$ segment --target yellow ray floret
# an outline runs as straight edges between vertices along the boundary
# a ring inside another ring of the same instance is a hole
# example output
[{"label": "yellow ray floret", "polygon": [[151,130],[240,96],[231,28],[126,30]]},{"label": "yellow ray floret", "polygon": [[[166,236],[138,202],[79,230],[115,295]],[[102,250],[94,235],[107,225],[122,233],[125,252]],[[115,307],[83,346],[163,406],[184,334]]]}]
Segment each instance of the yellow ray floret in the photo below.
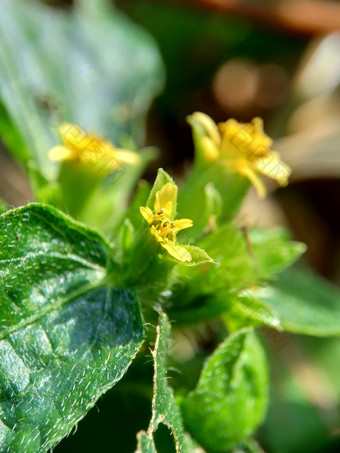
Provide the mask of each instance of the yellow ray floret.
[{"label": "yellow ray floret", "polygon": [[290,168],[280,160],[279,154],[271,150],[272,140],[264,133],[263,126],[263,122],[261,118],[255,118],[249,123],[238,123],[236,120],[232,119],[218,125],[207,115],[200,112],[196,112],[191,117],[202,126],[206,134],[202,139],[201,143],[206,161],[211,161],[220,160],[229,169],[236,171],[249,179],[254,186],[261,197],[265,196],[265,188],[258,174],[262,174],[274,179],[282,186],[287,185],[289,176],[291,172]]},{"label": "yellow ray floret", "polygon": [[54,161],[58,162],[71,161],[76,161],[94,166],[99,172],[108,173],[120,168],[123,164],[137,164],[140,158],[137,153],[128,150],[116,148],[113,144],[98,135],[89,134],[76,124],[65,123],[60,126],[59,131],[62,139],[63,145],[53,147],[49,152],[49,158]]},{"label": "yellow ray floret", "polygon": [[174,258],[182,262],[190,262],[192,259],[190,252],[182,246],[176,244],[176,235],[180,230],[191,227],[193,224],[192,220],[188,219],[182,219],[172,220],[174,208],[177,196],[177,185],[170,183],[168,183],[163,186],[161,190],[156,193],[154,205],[154,210],[152,210],[148,207],[140,207],[140,212],[149,225],[151,233],[152,233],[158,243]]}]

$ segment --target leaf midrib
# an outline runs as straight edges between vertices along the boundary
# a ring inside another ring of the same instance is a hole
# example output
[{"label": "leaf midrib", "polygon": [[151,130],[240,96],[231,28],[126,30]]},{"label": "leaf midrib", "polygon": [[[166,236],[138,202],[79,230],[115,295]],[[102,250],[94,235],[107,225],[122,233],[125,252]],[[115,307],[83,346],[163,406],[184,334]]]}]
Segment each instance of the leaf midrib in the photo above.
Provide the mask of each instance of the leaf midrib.
[{"label": "leaf midrib", "polygon": [[[28,253],[24,256],[14,258],[4,259],[0,259],[0,263],[6,263],[17,262],[16,266],[21,267],[19,266],[27,264],[27,260],[33,258],[43,256],[66,260],[68,259],[84,265],[88,268],[91,269],[105,272],[105,267],[98,264],[93,263],[83,258],[78,255],[72,254],[63,254],[55,251],[51,252],[48,251],[46,252],[37,253],[33,252]],[[0,270],[0,273],[4,272]]]},{"label": "leaf midrib", "polygon": [[36,314],[29,316],[20,322],[14,325],[7,328],[4,332],[0,333],[0,341],[4,339],[10,335],[28,326],[33,324],[41,318],[46,315],[52,312],[57,310],[63,306],[71,302],[77,298],[95,289],[107,286],[108,282],[106,277],[93,283],[85,285],[72,293],[67,297],[61,298],[51,304],[47,304],[42,307]]}]

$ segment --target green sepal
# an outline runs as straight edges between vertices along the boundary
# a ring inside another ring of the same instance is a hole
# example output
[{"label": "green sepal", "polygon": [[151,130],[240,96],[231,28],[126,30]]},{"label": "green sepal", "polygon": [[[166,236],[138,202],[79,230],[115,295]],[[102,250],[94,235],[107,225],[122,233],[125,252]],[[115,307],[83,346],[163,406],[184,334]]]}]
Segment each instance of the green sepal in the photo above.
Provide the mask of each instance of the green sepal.
[{"label": "green sepal", "polygon": [[202,144],[202,140],[207,134],[205,129],[201,123],[197,121],[194,114],[186,117],[187,121],[191,127],[193,140],[195,151],[194,160],[195,158],[195,167],[204,167],[206,164],[205,153]]},{"label": "green sepal", "polygon": [[198,191],[192,190],[187,186],[189,185],[185,183],[179,194],[179,217],[189,218],[193,220],[193,227],[182,232],[182,238],[185,238],[189,241],[196,240],[203,235],[208,234],[216,227],[216,223],[221,219],[223,204],[223,199],[220,193],[216,188],[214,182],[207,182],[207,184],[203,187],[198,188]]},{"label": "green sepal", "polygon": [[121,247],[126,251],[127,251],[131,249],[133,243],[133,239],[135,232],[134,226],[128,218],[126,218],[120,230],[120,235],[119,235]]}]

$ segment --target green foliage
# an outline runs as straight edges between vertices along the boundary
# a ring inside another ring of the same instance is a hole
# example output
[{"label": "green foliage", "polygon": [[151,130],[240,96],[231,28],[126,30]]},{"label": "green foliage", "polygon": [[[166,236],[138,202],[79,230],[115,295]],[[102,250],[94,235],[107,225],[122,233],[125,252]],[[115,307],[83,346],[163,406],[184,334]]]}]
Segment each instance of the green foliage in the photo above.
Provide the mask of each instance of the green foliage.
[{"label": "green foliage", "polygon": [[[259,284],[293,263],[305,250],[304,244],[291,241],[287,232],[281,228],[273,229],[269,231],[252,230],[248,231],[240,228],[234,223],[227,223],[201,239],[198,243],[214,260],[215,264],[202,266],[199,273],[194,269],[182,268],[177,271],[186,279],[185,284],[177,283],[175,290],[175,299],[181,300],[179,304],[174,303],[172,315],[179,323],[184,324],[210,318],[223,313],[241,310],[246,318],[262,321],[267,325],[269,309],[256,302],[249,296],[244,309],[242,304],[243,292],[249,293],[251,286]],[[261,309],[266,315],[265,321],[259,313]],[[248,308],[254,315],[248,315]],[[277,326],[277,322],[272,322],[273,327]]]},{"label": "green foliage", "polygon": [[295,333],[317,336],[331,336],[340,334],[340,319],[339,294],[338,290],[316,275],[310,272],[294,269],[294,271],[286,271],[279,275],[278,280],[273,282],[268,286],[254,291],[248,290],[244,297],[239,297],[240,309],[250,317],[263,323],[269,325]]},{"label": "green foliage", "polygon": [[181,407],[185,424],[197,440],[210,452],[222,452],[227,451],[249,437],[263,419],[267,408],[268,379],[267,364],[262,347],[251,330],[243,330],[231,336],[216,349],[204,366],[197,387],[186,397],[182,400]]},{"label": "green foliage", "polygon": [[0,346],[2,359],[0,369],[1,398],[0,402],[1,424],[0,437],[2,450],[15,453],[44,452],[65,436],[95,403],[98,398],[121,378],[137,352],[143,339],[143,326],[138,301],[131,291],[113,288],[114,283],[106,278],[109,267],[109,246],[100,235],[78,224],[51,208],[34,204],[4,213],[0,218],[1,243],[0,261],[1,289]]},{"label": "green foliage", "polygon": [[[316,279],[301,272],[297,280],[282,271],[293,263],[306,249],[302,244],[291,241],[285,229],[248,230],[222,218],[220,193],[209,185],[209,211],[214,217],[214,222],[187,245],[188,235],[182,244],[175,235],[159,239],[152,228],[165,228],[157,220],[147,223],[139,211],[139,206],[148,206],[153,213],[156,195],[168,183],[174,185],[162,202],[166,206],[168,196],[176,207],[176,188],[171,177],[161,168],[152,189],[142,183],[129,207],[126,198],[140,169],[134,169],[124,175],[129,181],[119,182],[124,203],[112,227],[114,238],[110,244],[99,232],[77,222],[48,205],[34,204],[4,212],[0,218],[0,271],[1,275],[0,294],[1,301],[0,344],[4,357],[0,369],[1,447],[10,452],[44,452],[62,439],[96,402],[99,396],[121,379],[140,347],[144,337],[138,294],[148,323],[155,323],[155,310],[166,310],[177,326],[208,320],[219,315],[233,333],[208,357],[196,387],[181,400],[182,415],[175,399],[174,391],[168,382],[167,359],[171,328],[167,315],[161,313],[153,353],[155,367],[150,428],[138,433],[138,453],[162,451],[172,440],[160,427],[169,427],[177,452],[190,452],[202,445],[210,453],[240,448],[247,452],[260,451],[250,438],[264,417],[267,403],[268,379],[264,352],[253,331],[243,327],[262,325],[305,334],[324,335],[340,334],[336,319],[338,293]],[[190,253],[191,261],[176,259],[160,243],[165,238]],[[146,340],[153,343],[153,335],[149,331]],[[172,222],[162,219],[167,229]],[[190,178],[199,177],[194,170]],[[189,432],[184,431],[182,417]],[[304,298],[309,293],[308,304]]]},{"label": "green foliage", "polygon": [[265,279],[281,271],[296,261],[306,250],[306,245],[300,242],[292,241],[290,235],[286,229],[280,227],[276,227],[269,230],[251,229],[249,233],[249,244],[255,260],[258,274]]},{"label": "green foliage", "polygon": [[[244,175],[258,170],[246,152],[239,167],[238,153],[221,147],[217,160],[208,159],[207,132],[192,115],[189,119],[195,143],[195,164],[178,186],[165,170],[159,169],[153,186],[140,178],[157,153],[153,148],[139,149],[143,142],[145,116],[151,101],[163,84],[163,68],[155,43],[146,33],[112,8],[110,0],[79,0],[71,10],[51,9],[37,2],[0,0],[0,85],[1,89],[0,124],[2,139],[18,162],[28,171],[37,202],[10,211],[4,201],[0,203],[0,453],[43,453],[57,445],[97,402],[99,397],[120,381],[133,361],[127,376],[104,399],[107,427],[103,425],[98,438],[106,431],[119,438],[113,448],[123,453],[137,448],[136,453],[201,453],[261,453],[261,447],[252,438],[266,415],[269,387],[266,354],[257,336],[256,327],[316,336],[338,336],[340,332],[339,291],[306,270],[288,269],[305,252],[305,245],[292,240],[284,228],[265,229],[240,226],[236,215],[251,184]],[[100,154],[116,161],[108,173],[100,173],[96,159],[85,160],[86,149],[64,142],[67,159],[59,167],[47,159],[49,148],[62,143],[57,128],[63,122],[73,122],[114,142],[114,147],[84,134],[93,156]],[[223,50],[243,43],[252,26],[232,34],[218,19],[212,44],[225,42]],[[295,398],[287,414],[307,414],[309,423],[321,437],[316,418],[289,378],[284,383]],[[264,155],[272,156],[268,138],[254,128],[246,127],[249,144],[256,138]],[[197,42],[179,35],[171,44],[175,59]],[[280,398],[275,395],[264,432],[277,421]],[[278,441],[265,434],[268,443],[288,452],[294,443],[286,442],[281,432]],[[183,17],[166,16],[166,22],[189,34]],[[211,69],[226,59],[219,49],[215,55],[209,54]],[[82,443],[82,452],[100,448],[96,440]],[[196,31],[202,29],[199,12],[189,20]],[[202,36],[206,42],[212,27],[203,29]],[[186,76],[175,67],[179,80]],[[69,439],[72,452],[79,449]],[[119,152],[130,159],[116,159]],[[160,13],[157,5],[151,20]],[[189,59],[183,67],[194,67]],[[157,198],[161,208],[154,208]]]}]

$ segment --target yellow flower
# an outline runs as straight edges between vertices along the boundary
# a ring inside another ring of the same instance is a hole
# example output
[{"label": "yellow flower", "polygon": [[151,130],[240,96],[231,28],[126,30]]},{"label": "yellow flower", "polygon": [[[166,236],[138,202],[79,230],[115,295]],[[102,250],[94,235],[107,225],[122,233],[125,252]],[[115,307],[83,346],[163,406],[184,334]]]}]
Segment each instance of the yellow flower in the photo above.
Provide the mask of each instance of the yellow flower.
[{"label": "yellow flower", "polygon": [[203,127],[207,135],[202,138],[202,145],[205,161],[211,161],[220,160],[230,169],[234,170],[248,178],[255,187],[260,197],[264,197],[266,193],[265,188],[257,173],[260,173],[274,179],[282,186],[288,185],[288,178],[291,172],[290,168],[280,160],[279,154],[271,150],[272,140],[264,133],[263,126],[263,122],[261,118],[255,118],[249,123],[238,123],[236,120],[232,119],[218,125],[206,114],[199,112],[195,112],[191,117]]},{"label": "yellow flower", "polygon": [[65,123],[60,126],[59,131],[64,145],[54,146],[49,152],[49,158],[53,161],[59,162],[70,161],[76,161],[94,166],[99,172],[108,173],[120,168],[124,164],[136,164],[139,160],[139,156],[134,152],[127,150],[117,148],[108,141],[98,135],[91,135],[75,124]]},{"label": "yellow flower", "polygon": [[149,225],[151,233],[153,234],[156,240],[171,256],[180,261],[184,262],[188,262],[192,261],[192,257],[189,251],[183,247],[176,245],[176,235],[180,230],[191,227],[193,224],[192,220],[188,219],[184,219],[172,220],[174,212],[174,207],[177,196],[177,186],[171,183],[167,183],[156,194],[153,211],[148,207],[140,207],[140,212]]}]

